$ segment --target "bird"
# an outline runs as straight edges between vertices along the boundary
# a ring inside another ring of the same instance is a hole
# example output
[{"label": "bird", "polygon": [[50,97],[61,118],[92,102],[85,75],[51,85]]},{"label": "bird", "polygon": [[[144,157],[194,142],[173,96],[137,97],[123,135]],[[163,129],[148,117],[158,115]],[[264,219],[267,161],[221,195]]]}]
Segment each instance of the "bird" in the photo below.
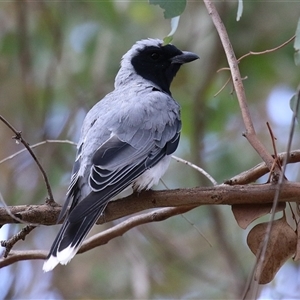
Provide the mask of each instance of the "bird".
[{"label": "bird", "polygon": [[153,185],[157,184],[169,166],[171,155],[177,148],[180,138],[181,126],[180,107],[173,97],[170,91],[171,82],[182,65],[200,58],[196,53],[180,50],[172,44],[164,44],[163,40],[150,38],[137,41],[122,58],[119,70],[115,78],[114,89],[92,107],[84,119],[78,144],[69,187],[67,191],[66,199],[58,218],[58,222],[64,218],[63,223],[51,247],[43,267],[44,272],[52,271],[58,264],[65,265],[75,256],[85,238],[98,219],[104,213],[107,203],[128,187],[132,187],[134,191],[139,192],[150,189]]}]

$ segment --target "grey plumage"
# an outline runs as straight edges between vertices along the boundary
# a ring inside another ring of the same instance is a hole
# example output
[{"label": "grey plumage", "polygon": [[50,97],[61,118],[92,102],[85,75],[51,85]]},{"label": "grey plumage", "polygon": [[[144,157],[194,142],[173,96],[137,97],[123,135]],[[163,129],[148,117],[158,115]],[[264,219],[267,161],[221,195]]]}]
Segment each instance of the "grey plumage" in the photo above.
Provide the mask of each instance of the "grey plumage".
[{"label": "grey plumage", "polygon": [[[107,95],[88,112],[83,124],[71,180],[67,195],[67,199],[59,217],[67,216],[52,246],[47,260],[44,265],[44,270],[48,271],[54,268],[58,263],[65,264],[74,256],[86,236],[105,208],[109,200],[131,185],[137,190],[148,189],[159,181],[168,166],[171,154],[176,150],[179,140],[181,126],[179,105],[172,97],[169,89],[172,80],[178,71],[181,64],[197,59],[198,55],[188,52],[183,52],[171,45],[163,46],[161,40],[148,39],[137,42],[123,57],[120,69],[115,80],[115,90]],[[68,214],[66,208],[71,204]]]}]

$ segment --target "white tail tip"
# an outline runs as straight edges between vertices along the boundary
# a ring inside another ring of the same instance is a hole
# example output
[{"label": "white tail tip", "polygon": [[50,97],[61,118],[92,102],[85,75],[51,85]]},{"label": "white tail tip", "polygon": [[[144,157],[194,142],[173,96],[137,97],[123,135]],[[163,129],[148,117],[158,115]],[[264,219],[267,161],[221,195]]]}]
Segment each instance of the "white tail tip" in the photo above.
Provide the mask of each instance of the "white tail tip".
[{"label": "white tail tip", "polygon": [[57,257],[51,255],[49,259],[48,260],[44,262],[43,267],[43,271],[46,272],[53,270],[58,264],[59,262],[57,258]]},{"label": "white tail tip", "polygon": [[79,247],[72,247],[69,245],[68,247],[64,249],[60,252],[57,252],[57,260],[58,260],[60,264],[65,265],[75,256],[77,252]]},{"label": "white tail tip", "polygon": [[47,272],[53,270],[58,264],[65,265],[75,256],[80,246],[74,247],[69,246],[63,250],[59,252],[57,252],[57,256],[55,256],[51,255],[48,259],[48,260],[44,262],[43,269],[44,272]]}]

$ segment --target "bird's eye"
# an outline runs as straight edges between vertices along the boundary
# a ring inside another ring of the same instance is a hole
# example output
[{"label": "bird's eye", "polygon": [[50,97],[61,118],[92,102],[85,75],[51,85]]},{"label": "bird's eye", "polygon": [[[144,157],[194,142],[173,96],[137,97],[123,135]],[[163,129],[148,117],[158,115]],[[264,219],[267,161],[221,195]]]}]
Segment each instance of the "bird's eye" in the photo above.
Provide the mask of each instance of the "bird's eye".
[{"label": "bird's eye", "polygon": [[151,53],[151,57],[154,61],[155,60],[159,59],[160,55],[160,54],[156,52],[152,52],[154,53]]}]

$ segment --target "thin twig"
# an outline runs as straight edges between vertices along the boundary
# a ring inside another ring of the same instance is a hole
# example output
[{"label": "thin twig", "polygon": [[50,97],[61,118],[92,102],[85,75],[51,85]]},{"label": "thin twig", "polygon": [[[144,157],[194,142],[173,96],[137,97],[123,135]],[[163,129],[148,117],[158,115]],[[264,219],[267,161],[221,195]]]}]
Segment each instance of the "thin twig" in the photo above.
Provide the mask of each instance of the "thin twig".
[{"label": "thin twig", "polygon": [[231,80],[231,78],[230,76],[221,88],[220,88],[218,92],[213,95],[215,97],[217,97],[223,90]]},{"label": "thin twig", "polygon": [[[193,227],[194,227],[197,232],[198,232],[200,236],[204,238],[204,240],[208,243],[211,248],[212,246],[212,245],[209,241],[196,225],[191,221],[183,214],[181,214],[181,217]],[[202,168],[200,168],[197,166],[185,160],[180,159],[178,160],[176,156],[173,156],[171,157],[179,162],[183,162],[185,164],[189,165],[191,164],[193,166],[191,167],[196,167],[196,170],[201,169],[201,173],[202,173],[202,169],[204,171]],[[167,190],[171,190],[169,188],[161,178],[160,180]]]},{"label": "thin twig", "polygon": [[206,237],[196,225],[191,221],[183,214],[181,214],[182,218],[192,226],[203,239],[204,237],[204,239],[208,244],[211,247],[213,247],[209,240]]},{"label": "thin twig", "polygon": [[15,221],[17,222],[15,223],[22,223],[26,225],[34,226],[38,226],[41,224],[33,223],[29,223],[16,216],[16,215],[12,213],[9,207],[4,200],[4,199],[1,193],[0,194],[0,204],[1,202],[3,206],[8,215]]},{"label": "thin twig", "polygon": [[242,56],[238,59],[238,63],[239,62],[246,57],[250,56],[251,55],[261,55],[266,54],[277,51],[278,50],[282,48],[291,42],[295,39],[295,35],[293,36],[285,42],[278,46],[274,48],[265,50],[263,51],[257,52],[251,51],[248,53]]},{"label": "thin twig", "polygon": [[[290,38],[290,39],[278,46],[274,48],[258,52],[250,51],[246,54],[242,56],[238,59],[236,60],[239,62],[245,58],[252,55],[263,55],[269,53],[274,52],[282,48],[291,42],[295,39],[295,34],[294,36]],[[214,96],[215,97],[225,88],[230,81],[231,78],[229,78],[221,88]],[[217,72],[218,73],[222,71],[230,71],[230,68],[226,67],[225,67],[218,69]]]},{"label": "thin twig", "polygon": [[268,182],[270,182],[272,177],[272,173],[275,167],[275,165],[276,163],[281,170],[281,164],[278,158],[278,156],[276,144],[275,142],[276,138],[269,123],[270,122],[266,122],[268,130],[269,130],[270,135],[273,149],[274,155],[274,161],[271,171],[270,169],[269,177],[267,181]]},{"label": "thin twig", "polygon": [[[78,145],[74,142],[69,140],[47,140],[40,142],[33,145],[29,145],[30,148],[33,149],[39,146],[49,143],[57,143],[70,144],[75,146]],[[1,160],[0,159],[0,164],[4,163],[5,162],[14,158],[24,152],[28,150],[27,149],[23,149],[19,151]]]},{"label": "thin twig", "polygon": [[5,118],[0,115],[0,120],[5,124],[14,132],[15,136],[12,138],[16,140],[16,141],[20,141],[25,147],[32,157],[36,163],[41,172],[45,182],[46,187],[48,194],[48,202],[46,203],[52,204],[55,202],[49,181],[45,171],[44,170],[39,161],[32,150],[29,145],[24,139],[22,136],[22,132],[15,129]]},{"label": "thin twig", "polygon": [[216,71],[218,73],[224,71],[230,71],[230,68],[228,67],[223,67],[219,69]]},{"label": "thin twig", "polygon": [[277,151],[275,140],[277,140],[269,123],[270,122],[266,122],[266,124],[270,134],[272,145],[274,153],[275,160],[276,159],[277,159],[278,156]]},{"label": "thin twig", "polygon": [[7,258],[13,246],[20,240],[25,240],[25,237],[35,228],[37,228],[34,226],[28,225],[25,227],[20,231],[16,234],[11,237],[10,239],[1,241],[0,243],[2,247],[5,247],[5,251],[3,255],[4,258]]},{"label": "thin twig", "polygon": [[193,168],[202,174],[208,179],[212,182],[213,185],[217,185],[218,184],[216,180],[208,173],[203,169],[190,162],[180,158],[173,155],[172,154],[172,158],[179,162],[181,162]]}]

